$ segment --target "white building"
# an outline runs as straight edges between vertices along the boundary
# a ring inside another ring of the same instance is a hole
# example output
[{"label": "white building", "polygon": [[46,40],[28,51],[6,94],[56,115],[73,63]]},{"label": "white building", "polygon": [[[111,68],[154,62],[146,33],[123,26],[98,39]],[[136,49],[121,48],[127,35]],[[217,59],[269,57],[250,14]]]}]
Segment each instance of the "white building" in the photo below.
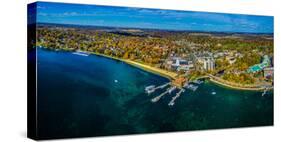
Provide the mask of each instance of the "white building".
[{"label": "white building", "polygon": [[215,69],[215,62],[214,58],[210,57],[200,57],[202,58],[198,58],[197,61],[198,65],[199,65],[198,69],[204,70],[207,71],[211,71]]},{"label": "white building", "polygon": [[204,67],[203,65],[204,69],[204,70],[209,71],[211,71],[215,69],[215,62],[213,58],[205,58],[204,62],[203,63]]}]

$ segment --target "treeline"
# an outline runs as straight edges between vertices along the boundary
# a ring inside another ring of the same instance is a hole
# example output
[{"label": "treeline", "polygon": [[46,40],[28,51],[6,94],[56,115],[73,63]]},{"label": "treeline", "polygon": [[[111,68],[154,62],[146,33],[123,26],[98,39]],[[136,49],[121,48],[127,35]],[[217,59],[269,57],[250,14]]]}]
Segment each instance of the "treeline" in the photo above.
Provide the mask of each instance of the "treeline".
[{"label": "treeline", "polygon": [[[157,64],[162,63],[172,53],[176,55],[188,54],[192,52],[199,52],[204,51],[217,52],[227,50],[235,50],[246,55],[241,62],[239,59],[236,66],[244,68],[253,64],[260,60],[258,53],[261,53],[273,56],[273,40],[267,39],[263,37],[252,37],[248,38],[240,37],[222,37],[207,35],[196,35],[183,32],[153,31],[146,31],[143,35],[147,36],[137,36],[120,34],[106,31],[107,30],[90,29],[45,27],[45,26],[37,28],[37,45],[57,49],[69,50],[73,51],[78,49],[86,51],[95,52],[121,58],[129,59],[151,64]],[[254,49],[257,54],[253,54]]]},{"label": "treeline", "polygon": [[178,46],[168,39],[151,37],[152,38],[144,37],[140,37],[128,36],[120,35],[102,31],[94,31],[86,33],[82,31],[71,29],[66,30],[60,29],[51,29],[41,28],[36,32],[38,33],[37,44],[38,46],[42,46],[50,48],[59,49],[69,50],[74,51],[79,49],[85,51],[95,52],[108,55],[113,56],[120,58],[135,60],[139,60],[146,63],[152,64],[156,64],[160,62],[160,58],[161,59],[165,58]]}]

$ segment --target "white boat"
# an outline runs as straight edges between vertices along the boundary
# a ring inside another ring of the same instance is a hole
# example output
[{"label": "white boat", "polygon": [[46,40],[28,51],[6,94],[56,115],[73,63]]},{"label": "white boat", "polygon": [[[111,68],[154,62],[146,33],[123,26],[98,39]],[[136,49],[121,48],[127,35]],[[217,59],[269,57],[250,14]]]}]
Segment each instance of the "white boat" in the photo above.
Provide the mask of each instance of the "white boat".
[{"label": "white boat", "polygon": [[149,94],[153,93],[154,92],[153,88],[152,90],[147,90],[146,93]]},{"label": "white boat", "polygon": [[155,85],[152,85],[145,87],[146,92],[147,90],[151,90],[151,89],[155,88]]},{"label": "white boat", "polygon": [[149,94],[154,92],[155,90],[155,85],[152,85],[145,87],[146,94],[147,92]]},{"label": "white boat", "polygon": [[213,91],[211,94],[214,95],[217,93]]},{"label": "white boat", "polygon": [[171,102],[167,105],[172,106],[174,105],[174,102]]},{"label": "white boat", "polygon": [[80,52],[79,50],[74,52],[72,53],[78,55],[83,56],[89,56],[89,53],[81,51]]},{"label": "white boat", "polygon": [[199,87],[192,84],[187,84],[183,86],[185,87],[183,88],[189,89],[193,91],[196,91],[198,88]]}]

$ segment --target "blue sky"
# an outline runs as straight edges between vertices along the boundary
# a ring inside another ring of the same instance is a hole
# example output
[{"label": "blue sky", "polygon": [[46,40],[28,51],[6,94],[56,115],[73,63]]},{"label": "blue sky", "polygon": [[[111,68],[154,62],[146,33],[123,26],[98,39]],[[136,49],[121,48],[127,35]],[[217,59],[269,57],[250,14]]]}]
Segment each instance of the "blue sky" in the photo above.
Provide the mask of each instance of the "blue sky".
[{"label": "blue sky", "polygon": [[227,32],[236,32],[259,33],[273,33],[273,16],[258,16],[234,14],[211,13],[205,12],[178,11],[172,10],[149,9],[141,8],[117,7],[105,6],[74,4],[55,3],[37,2],[37,22],[65,24],[88,25],[100,26],[121,27],[148,28],[159,29],[182,30],[208,31]]}]

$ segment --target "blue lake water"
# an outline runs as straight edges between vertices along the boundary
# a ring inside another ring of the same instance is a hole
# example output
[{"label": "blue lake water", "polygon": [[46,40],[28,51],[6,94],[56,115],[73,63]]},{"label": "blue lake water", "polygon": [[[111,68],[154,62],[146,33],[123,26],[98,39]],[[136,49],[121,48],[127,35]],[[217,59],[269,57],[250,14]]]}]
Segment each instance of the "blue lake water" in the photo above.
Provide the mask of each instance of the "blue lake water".
[{"label": "blue lake water", "polygon": [[[38,89],[38,129],[39,137],[45,139],[74,137],[95,136],[118,135],[163,132],[225,128],[273,125],[273,92],[270,92],[263,97],[261,92],[253,91],[243,91],[226,88],[207,81],[199,86],[196,92],[186,90],[176,101],[173,107],[168,106],[169,102],[179,89],[170,94],[166,95],[157,102],[153,104],[150,100],[165,90],[159,90],[149,96],[144,92],[144,88],[149,85],[161,85],[169,81],[168,79],[139,69],[122,62],[94,55],[86,56],[75,55],[70,52],[58,52],[39,49],[37,51],[38,66],[37,69]],[[216,94],[212,94],[215,90]]]}]

